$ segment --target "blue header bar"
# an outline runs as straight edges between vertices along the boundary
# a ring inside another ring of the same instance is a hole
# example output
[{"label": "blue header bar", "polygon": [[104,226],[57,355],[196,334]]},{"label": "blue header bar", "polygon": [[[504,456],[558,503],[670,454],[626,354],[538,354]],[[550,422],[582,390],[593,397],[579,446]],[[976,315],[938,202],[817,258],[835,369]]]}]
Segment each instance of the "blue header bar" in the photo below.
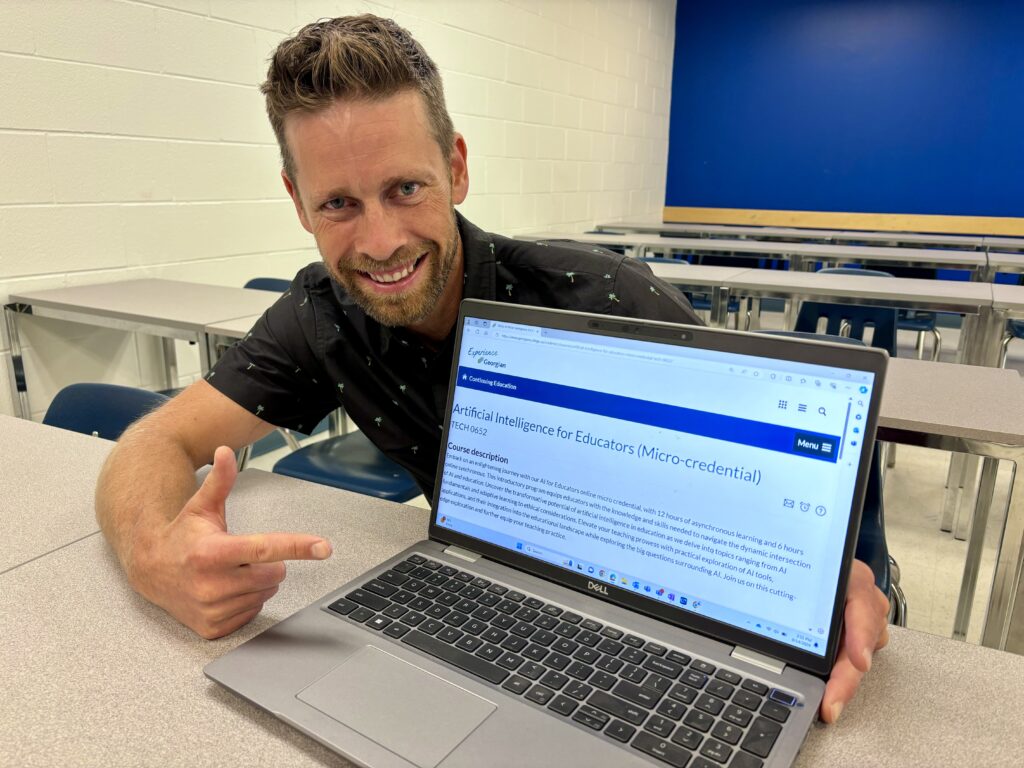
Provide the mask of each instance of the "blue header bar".
[{"label": "blue header bar", "polygon": [[460,366],[456,382],[457,386],[528,401],[622,420],[728,442],[834,463],[838,460],[840,437],[762,422],[563,385]]}]

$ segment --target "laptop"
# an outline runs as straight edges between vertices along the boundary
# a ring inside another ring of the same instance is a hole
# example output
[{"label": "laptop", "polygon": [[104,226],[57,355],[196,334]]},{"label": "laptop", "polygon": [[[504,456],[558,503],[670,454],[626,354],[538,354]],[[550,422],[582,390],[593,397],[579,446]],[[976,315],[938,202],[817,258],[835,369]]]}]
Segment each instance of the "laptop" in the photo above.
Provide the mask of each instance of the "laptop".
[{"label": "laptop", "polygon": [[207,665],[207,676],[359,765],[427,768],[513,765],[730,767],[789,766],[815,719],[840,638],[845,591],[856,542],[887,357],[883,351],[863,347],[469,300],[461,308],[428,537]]}]

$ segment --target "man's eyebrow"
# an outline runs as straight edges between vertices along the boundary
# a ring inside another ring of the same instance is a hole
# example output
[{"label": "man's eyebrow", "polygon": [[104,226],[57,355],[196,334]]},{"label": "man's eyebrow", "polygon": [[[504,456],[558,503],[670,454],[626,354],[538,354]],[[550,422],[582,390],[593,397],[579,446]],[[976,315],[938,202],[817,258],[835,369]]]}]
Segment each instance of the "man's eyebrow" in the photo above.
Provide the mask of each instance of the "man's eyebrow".
[{"label": "man's eyebrow", "polygon": [[[389,177],[382,182],[381,189],[386,190],[407,182],[421,182],[429,184],[437,184],[437,175],[426,169],[415,170],[402,174]],[[344,187],[334,187],[316,195],[317,200],[326,201],[353,196]]]}]

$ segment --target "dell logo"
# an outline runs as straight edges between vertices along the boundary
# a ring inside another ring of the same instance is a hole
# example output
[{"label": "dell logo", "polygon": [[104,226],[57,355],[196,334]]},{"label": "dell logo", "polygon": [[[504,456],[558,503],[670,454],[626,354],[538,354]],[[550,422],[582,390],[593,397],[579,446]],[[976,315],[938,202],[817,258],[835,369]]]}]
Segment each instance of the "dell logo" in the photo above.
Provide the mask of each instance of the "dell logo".
[{"label": "dell logo", "polygon": [[588,580],[588,589],[602,594],[606,596],[608,595],[607,586],[597,583]]}]

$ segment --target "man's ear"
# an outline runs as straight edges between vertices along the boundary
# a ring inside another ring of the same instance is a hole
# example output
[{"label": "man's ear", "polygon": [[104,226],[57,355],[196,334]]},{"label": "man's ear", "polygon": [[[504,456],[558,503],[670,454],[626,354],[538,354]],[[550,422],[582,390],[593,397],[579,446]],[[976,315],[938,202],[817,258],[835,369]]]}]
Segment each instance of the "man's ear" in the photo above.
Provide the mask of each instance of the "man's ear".
[{"label": "man's ear", "polygon": [[450,162],[450,168],[452,184],[452,202],[454,206],[463,202],[468,195],[469,182],[467,158],[467,149],[464,137],[456,132]]},{"label": "man's ear", "polygon": [[285,187],[294,204],[298,217],[303,228],[312,234],[312,229],[304,211],[300,197],[297,188],[284,170],[282,170],[281,175]]}]

